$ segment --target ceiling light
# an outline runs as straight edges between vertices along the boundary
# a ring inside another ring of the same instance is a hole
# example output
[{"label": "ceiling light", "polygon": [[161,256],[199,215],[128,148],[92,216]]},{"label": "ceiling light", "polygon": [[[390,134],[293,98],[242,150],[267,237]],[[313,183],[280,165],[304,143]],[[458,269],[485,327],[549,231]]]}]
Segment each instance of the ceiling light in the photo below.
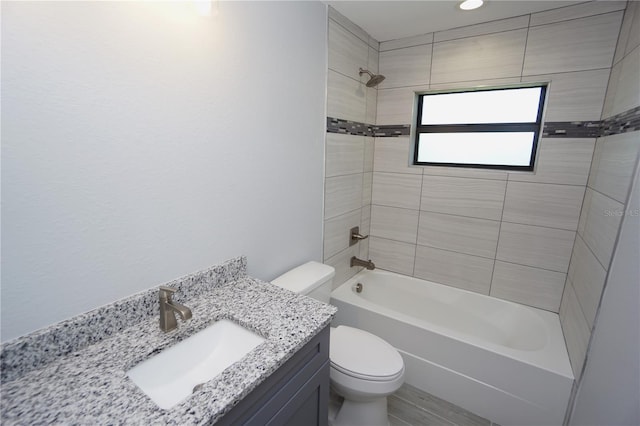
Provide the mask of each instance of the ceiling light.
[{"label": "ceiling light", "polygon": [[459,4],[459,8],[463,10],[471,10],[476,9],[482,6],[484,2],[483,0],[466,0]]}]

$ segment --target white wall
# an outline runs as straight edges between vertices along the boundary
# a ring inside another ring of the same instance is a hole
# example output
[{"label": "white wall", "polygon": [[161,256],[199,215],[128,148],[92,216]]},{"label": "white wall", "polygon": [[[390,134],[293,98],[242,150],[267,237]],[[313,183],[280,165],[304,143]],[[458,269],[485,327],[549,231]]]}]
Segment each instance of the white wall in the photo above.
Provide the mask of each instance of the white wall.
[{"label": "white wall", "polygon": [[220,15],[214,18],[197,16],[190,3],[136,2],[2,2],[2,337],[4,341],[243,253],[248,257],[250,274],[267,280],[308,259],[322,260],[323,151],[326,86],[326,6],[317,2],[233,2],[220,4]]}]

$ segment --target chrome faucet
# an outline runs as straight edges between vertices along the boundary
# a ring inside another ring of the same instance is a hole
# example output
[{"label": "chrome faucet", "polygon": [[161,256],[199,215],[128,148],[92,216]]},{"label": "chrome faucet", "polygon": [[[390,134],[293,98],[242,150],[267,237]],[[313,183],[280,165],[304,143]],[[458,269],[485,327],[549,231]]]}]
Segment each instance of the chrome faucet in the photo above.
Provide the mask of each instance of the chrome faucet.
[{"label": "chrome faucet", "polygon": [[360,266],[364,267],[369,270],[374,270],[375,268],[375,264],[370,260],[366,261],[356,258],[358,257],[353,256],[350,261],[350,266],[352,267],[356,266]]},{"label": "chrome faucet", "polygon": [[177,328],[177,322],[175,317],[175,313],[178,313],[183,320],[189,320],[192,316],[192,311],[187,307],[177,303],[172,300],[172,294],[178,290],[172,287],[160,286],[159,291],[160,317],[160,329],[165,332],[171,331]]}]

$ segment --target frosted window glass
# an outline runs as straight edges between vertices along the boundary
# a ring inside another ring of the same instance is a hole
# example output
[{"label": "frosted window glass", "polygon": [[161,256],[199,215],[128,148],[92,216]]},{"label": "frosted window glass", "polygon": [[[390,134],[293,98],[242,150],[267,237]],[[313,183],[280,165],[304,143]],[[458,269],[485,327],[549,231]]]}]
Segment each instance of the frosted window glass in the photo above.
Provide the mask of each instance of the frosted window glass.
[{"label": "frosted window glass", "polygon": [[424,133],[419,135],[418,162],[493,165],[528,166],[530,162],[534,140],[534,132],[487,132],[461,133]]},{"label": "frosted window glass", "polygon": [[421,125],[454,124],[514,123],[531,123],[537,121],[541,90],[540,87],[527,88],[440,94],[423,96],[422,107]]}]

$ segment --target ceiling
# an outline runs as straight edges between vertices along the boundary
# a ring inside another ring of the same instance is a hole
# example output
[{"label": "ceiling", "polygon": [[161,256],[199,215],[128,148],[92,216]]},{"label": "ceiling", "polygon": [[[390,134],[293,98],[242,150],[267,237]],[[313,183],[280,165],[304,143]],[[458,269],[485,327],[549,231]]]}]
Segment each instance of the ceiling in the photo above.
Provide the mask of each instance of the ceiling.
[{"label": "ceiling", "polygon": [[530,0],[485,0],[484,6],[473,11],[462,11],[457,6],[460,1],[450,0],[445,1],[439,0],[407,1],[403,0],[393,1],[334,1],[326,1],[332,7],[363,29],[378,41],[385,41],[438,31],[547,10],[583,2],[584,1]]}]

